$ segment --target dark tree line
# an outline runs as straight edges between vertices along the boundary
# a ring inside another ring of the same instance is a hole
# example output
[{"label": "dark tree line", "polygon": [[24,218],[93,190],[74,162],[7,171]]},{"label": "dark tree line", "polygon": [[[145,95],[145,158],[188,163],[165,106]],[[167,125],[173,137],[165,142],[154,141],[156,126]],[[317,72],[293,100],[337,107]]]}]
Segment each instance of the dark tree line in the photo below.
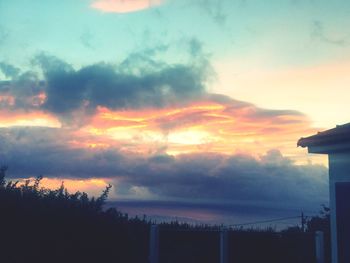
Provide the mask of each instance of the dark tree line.
[{"label": "dark tree line", "polygon": [[[95,198],[81,192],[69,193],[63,183],[57,190],[47,189],[40,186],[41,177],[31,180],[27,180],[22,183],[5,180],[6,167],[0,167],[0,262],[9,263],[39,263],[43,262],[78,263],[100,262],[141,263],[148,263],[149,235],[149,229],[152,222],[144,218],[132,218],[114,208],[105,209],[104,205],[107,199],[111,186],[107,186],[100,196]],[[230,256],[232,262],[251,263],[261,262],[308,263],[314,262],[314,232],[318,230],[324,231],[328,241],[329,233],[329,209],[324,207],[321,214],[308,220],[305,233],[297,226],[281,231],[277,231],[272,228],[262,229],[230,229],[229,238]],[[196,225],[174,221],[169,223],[160,223],[160,255],[161,263],[213,263],[218,262],[219,248],[219,234],[220,226]],[[327,242],[327,252],[329,246]]]},{"label": "dark tree line", "polygon": [[103,210],[103,206],[107,198],[111,186],[107,186],[98,198],[90,197],[85,193],[78,192],[70,194],[62,183],[60,188],[53,190],[40,187],[41,176],[32,181],[27,180],[22,184],[5,180],[6,167],[1,167],[0,175],[0,262],[9,263],[40,262],[58,262],[62,263],[75,262],[147,262],[148,246],[148,233],[149,223],[145,219],[131,218],[113,208]]}]

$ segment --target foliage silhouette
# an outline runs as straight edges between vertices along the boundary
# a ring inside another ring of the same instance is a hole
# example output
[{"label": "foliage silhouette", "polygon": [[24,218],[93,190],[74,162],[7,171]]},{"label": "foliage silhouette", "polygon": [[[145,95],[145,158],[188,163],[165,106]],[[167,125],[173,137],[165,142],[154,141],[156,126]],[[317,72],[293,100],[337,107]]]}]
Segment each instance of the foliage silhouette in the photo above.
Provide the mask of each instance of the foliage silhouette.
[{"label": "foliage silhouette", "polygon": [[0,217],[1,229],[0,236],[1,262],[17,263],[28,262],[65,262],[101,262],[105,261],[118,262],[147,262],[148,246],[148,233],[149,223],[145,219],[131,218],[113,208],[102,210],[112,185],[108,185],[98,198],[90,197],[85,193],[77,192],[70,195],[63,183],[56,191],[40,187],[41,175],[34,180],[26,180],[22,185],[18,182],[6,181],[5,176],[7,167],[0,167]]},{"label": "foliage silhouette", "polygon": [[[149,233],[150,225],[155,222],[148,221],[145,216],[141,219],[137,217],[131,218],[114,208],[104,208],[111,186],[109,184],[99,197],[95,198],[81,192],[69,193],[63,184],[57,189],[53,190],[44,188],[40,186],[42,175],[33,180],[26,180],[22,183],[5,180],[7,167],[0,167],[0,240],[1,262],[10,263],[39,263],[43,262],[64,263],[116,262],[125,263],[148,263]],[[326,240],[329,240],[329,209],[324,206],[321,215],[308,219],[306,233],[297,226],[280,231],[270,227],[264,229],[256,228],[229,228],[229,262],[254,263],[258,262],[281,263],[314,263],[314,233],[318,230],[324,231],[326,235]],[[160,263],[214,263],[219,261],[219,231],[222,226],[200,225],[195,225],[175,221],[159,224],[160,232]],[[329,242],[325,250],[329,253]]]}]

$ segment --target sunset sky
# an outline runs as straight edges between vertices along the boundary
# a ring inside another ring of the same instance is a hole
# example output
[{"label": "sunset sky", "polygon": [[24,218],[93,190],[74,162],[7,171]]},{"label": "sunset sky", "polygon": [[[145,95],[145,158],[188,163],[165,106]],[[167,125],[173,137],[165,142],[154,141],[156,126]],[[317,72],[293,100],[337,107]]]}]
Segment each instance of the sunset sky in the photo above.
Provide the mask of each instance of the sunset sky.
[{"label": "sunset sky", "polygon": [[[312,156],[296,145],[298,138],[349,122],[350,78],[350,2],[346,0],[274,0],[268,1],[243,0],[0,0],[0,163],[8,165],[10,178],[30,178],[43,174],[43,185],[56,188],[63,179],[69,189],[97,194],[110,182],[113,186],[110,200],[132,200],[133,204],[151,204],[148,211],[144,206],[142,212],[162,216],[174,213],[180,217],[218,221],[225,220],[220,215],[236,210],[242,213],[253,210],[263,217],[262,208],[277,209],[290,209],[292,214],[303,209],[317,211],[321,203],[327,202],[328,192],[327,162],[325,156]],[[207,208],[206,212],[193,210],[194,203]],[[126,209],[134,212],[135,207]]]}]

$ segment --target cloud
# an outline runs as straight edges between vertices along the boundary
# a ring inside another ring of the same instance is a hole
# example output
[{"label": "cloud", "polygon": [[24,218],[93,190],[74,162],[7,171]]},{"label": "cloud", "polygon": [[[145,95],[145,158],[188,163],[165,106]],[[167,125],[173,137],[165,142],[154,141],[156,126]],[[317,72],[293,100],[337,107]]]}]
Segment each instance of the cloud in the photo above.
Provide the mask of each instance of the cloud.
[{"label": "cloud", "polygon": [[[82,109],[94,112],[97,106],[104,106],[113,109],[141,108],[150,107],[160,108],[171,105],[180,105],[198,98],[205,92],[206,79],[207,77],[203,68],[177,64],[173,65],[164,65],[154,68],[159,64],[148,65],[148,70],[137,71],[137,58],[129,58],[118,66],[102,63],[92,65],[84,67],[78,70],[74,70],[70,65],[54,57],[43,55],[36,57],[35,62],[43,69],[44,73],[46,86],[45,90],[47,98],[42,108],[54,113],[61,115],[68,115],[73,111]],[[135,62],[133,70],[128,71],[126,63],[130,63],[129,59]]]},{"label": "cloud", "polygon": [[235,3],[238,1],[215,0],[216,1],[208,0],[195,0],[191,1],[181,0],[176,0],[181,6],[181,8],[191,8],[195,9],[195,12],[200,12],[204,15],[215,24],[220,27],[220,30],[226,30],[227,20],[230,14],[230,10],[231,10],[233,5],[239,4],[239,6],[244,5],[241,3]]},{"label": "cloud", "polygon": [[91,141],[97,140],[100,144],[102,140],[105,144],[118,142],[120,147],[125,147],[145,153],[150,152],[157,152],[159,148],[163,148],[167,152],[172,154],[202,152],[217,152],[229,154],[240,152],[251,153],[258,155],[272,148],[278,148],[285,154],[301,160],[302,153],[295,148],[295,142],[305,134],[311,134],[316,131],[310,127],[310,120],[300,112],[289,110],[270,110],[259,108],[252,104],[221,95],[207,93],[197,100],[180,107],[175,106],[156,109],[121,109],[112,110],[100,107],[87,124],[80,129],[81,135],[90,137]]},{"label": "cloud", "polygon": [[71,130],[67,129],[49,128],[17,127],[15,128],[2,128],[0,134],[0,145],[2,150],[0,156],[1,162],[11,167],[11,172],[13,176],[19,178],[32,177],[41,174],[50,177],[73,177],[78,178],[101,177],[109,177],[122,174],[122,167],[120,163],[123,161],[123,157],[115,150],[91,151],[84,149],[71,147],[70,143],[72,134]]},{"label": "cloud", "polygon": [[[86,66],[76,69],[68,63],[52,56],[39,55],[32,62],[41,69],[42,75],[31,72],[17,73],[9,80],[0,82],[0,116],[4,116],[0,125],[7,128],[0,128],[0,161],[10,167],[9,175],[14,178],[32,177],[40,174],[53,178],[78,178],[82,179],[101,178],[114,183],[116,190],[116,196],[173,200],[231,203],[251,203],[262,206],[305,205],[317,205],[327,199],[327,179],[325,167],[314,165],[298,165],[278,151],[267,151],[273,148],[295,152],[295,144],[300,135],[311,133],[310,122],[306,116],[299,112],[290,110],[271,110],[259,108],[250,103],[236,100],[227,96],[209,93],[207,89],[210,65],[207,58],[199,51],[200,43],[193,40],[190,45],[193,63],[184,64],[169,64],[153,60],[156,50],[148,50],[141,54],[135,54],[118,65],[100,63]],[[35,126],[30,121],[40,118],[44,120],[42,127],[13,127],[16,120],[22,119],[25,126]],[[63,122],[67,119],[74,121],[61,127],[58,119]],[[167,50],[166,46],[159,49]],[[80,121],[78,126],[73,124]]]},{"label": "cloud", "polygon": [[9,64],[2,62],[0,62],[0,71],[2,71],[6,77],[10,78],[14,78],[17,77],[20,71],[21,70]]},{"label": "cloud", "polygon": [[80,38],[79,38],[81,43],[85,48],[92,49],[92,50],[95,49],[94,40],[94,36],[89,29],[85,29],[81,35],[80,34]]},{"label": "cloud", "polygon": [[[35,110],[39,108],[43,104],[43,100],[45,95],[44,88],[45,90],[45,85],[44,81],[40,80],[37,75],[33,72],[28,72],[20,73],[19,69],[9,64],[3,63],[0,67],[2,66],[2,69],[11,80],[3,81],[0,80],[0,110],[13,111],[20,110]],[[7,98],[6,100],[2,100],[1,98]]]},{"label": "cloud", "polygon": [[213,75],[207,55],[202,52],[200,42],[194,40],[189,43],[191,60],[186,64],[169,64],[153,59],[156,54],[167,50],[167,45],[132,54],[119,64],[96,63],[76,69],[66,62],[52,56],[41,54],[33,58],[33,70],[40,69],[42,74],[31,72],[19,73],[10,80],[0,82],[0,123],[0,127],[10,127],[18,125],[29,126],[63,127],[75,130],[75,134],[69,139],[70,143],[83,148],[112,146],[143,154],[165,152],[172,154],[204,152],[216,152],[231,154],[239,152],[252,153],[256,156],[272,148],[278,148],[286,155],[296,157],[300,155],[295,148],[295,143],[299,137],[315,132],[310,127],[310,120],[302,113],[290,110],[272,110],[260,108],[250,103],[236,100],[227,96],[209,93],[207,87]]},{"label": "cloud", "polygon": [[[8,110],[0,110],[0,127],[12,127],[16,126],[21,127],[29,126],[36,127],[34,126],[41,127],[47,127],[58,128],[62,126],[60,122],[56,117],[49,114],[38,111],[32,111],[28,112],[23,110],[18,110],[14,111]],[[15,101],[10,97],[0,96],[0,106],[9,105]]]},{"label": "cloud", "polygon": [[344,36],[340,37],[335,37],[329,36],[325,33],[325,29],[324,24],[320,21],[317,20],[313,22],[311,36],[316,39],[328,44],[339,46],[344,46],[349,45],[350,41],[350,35],[348,34]]},{"label": "cloud", "polygon": [[198,1],[198,6],[212,18],[214,22],[221,26],[225,25],[227,19],[228,13],[225,9],[228,6],[224,6],[224,1],[220,0],[215,1],[205,0],[202,0]]},{"label": "cloud", "polygon": [[61,117],[73,115],[75,111],[82,111],[89,115],[94,115],[99,107],[104,107],[112,111],[152,110],[171,109],[204,103],[222,105],[225,109],[222,113],[236,116],[244,113],[245,118],[252,119],[264,119],[269,120],[281,116],[295,116],[295,119],[284,120],[280,119],[279,122],[297,122],[305,117],[300,112],[288,110],[271,110],[259,108],[249,103],[235,100],[227,96],[209,93],[206,89],[215,75],[208,59],[208,55],[202,52],[200,42],[192,39],[189,44],[191,58],[191,62],[184,64],[169,64],[151,59],[159,52],[167,51],[167,46],[160,46],[156,49],[148,49],[140,53],[133,53],[118,65],[101,63],[84,66],[79,69],[74,69],[70,64],[55,57],[44,54],[40,54],[33,59],[33,65],[39,66],[43,74],[43,79],[37,73],[29,72],[20,73],[16,67],[4,63],[0,65],[6,73],[12,75],[12,80],[0,82],[0,96],[7,96],[12,98],[12,109],[39,110],[47,111]]},{"label": "cloud", "polygon": [[117,196],[122,197],[135,196],[135,190],[138,198],[143,199],[151,197],[158,200],[172,200],[231,203],[241,204],[246,203],[262,206],[278,207],[289,206],[295,207],[302,206],[314,207],[327,200],[328,183],[327,168],[319,165],[297,165],[290,159],[284,156],[277,150],[272,150],[263,155],[256,157],[246,154],[225,155],[217,153],[205,153],[183,154],[176,156],[164,154],[146,155],[124,152],[112,147],[83,149],[73,147],[69,142],[73,132],[69,130],[42,128],[13,128],[9,129],[0,129],[1,162],[10,166],[9,175],[16,178],[32,177],[41,174],[48,177],[75,178],[87,179],[96,178],[107,178],[114,183]]},{"label": "cloud", "polygon": [[128,182],[134,185],[145,187],[152,193],[164,197],[189,200],[201,200],[223,202],[249,202],[257,204],[272,204],[280,207],[284,205],[297,206],[306,203],[314,203],[327,201],[327,172],[325,167],[308,165],[300,166],[295,165],[291,160],[282,156],[279,151],[273,150],[257,159],[247,155],[236,155],[228,156],[217,154],[202,154],[182,155],[175,158],[166,156],[150,159],[145,163],[135,166],[134,170],[135,176],[128,177]]},{"label": "cloud", "polygon": [[114,13],[127,13],[134,12],[154,7],[159,5],[163,3],[163,1],[161,0],[95,0],[91,5],[92,8],[97,9],[103,12]]},{"label": "cloud", "polygon": [[[206,91],[207,82],[210,77],[205,60],[195,64],[171,64],[155,61],[151,58],[158,51],[152,50],[147,50],[142,53],[133,53],[118,65],[99,63],[85,66],[77,70],[67,63],[55,57],[44,54],[40,54],[32,60],[32,64],[42,71],[43,78],[33,71],[21,72],[14,66],[4,63],[0,64],[0,69],[13,79],[6,81],[0,81],[0,104],[7,110],[40,110],[55,114],[65,121],[76,123],[78,119],[87,117],[95,112],[97,108],[101,106],[111,109],[123,109],[162,108],[176,105],[180,106],[199,99]],[[161,51],[167,47],[160,47]],[[3,104],[7,101],[12,103]]]}]

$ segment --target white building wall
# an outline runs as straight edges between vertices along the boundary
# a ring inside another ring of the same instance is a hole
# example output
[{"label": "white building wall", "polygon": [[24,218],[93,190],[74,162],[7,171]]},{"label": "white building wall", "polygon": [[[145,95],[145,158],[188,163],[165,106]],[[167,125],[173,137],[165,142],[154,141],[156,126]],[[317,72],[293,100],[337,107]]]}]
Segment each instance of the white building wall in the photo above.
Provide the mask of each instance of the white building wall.
[{"label": "white building wall", "polygon": [[331,220],[331,233],[332,255],[332,263],[339,263],[338,258],[337,225],[337,219],[336,214],[337,216],[336,205],[336,191],[335,184],[338,182],[350,182],[350,154],[329,154],[329,172],[330,198]]}]

